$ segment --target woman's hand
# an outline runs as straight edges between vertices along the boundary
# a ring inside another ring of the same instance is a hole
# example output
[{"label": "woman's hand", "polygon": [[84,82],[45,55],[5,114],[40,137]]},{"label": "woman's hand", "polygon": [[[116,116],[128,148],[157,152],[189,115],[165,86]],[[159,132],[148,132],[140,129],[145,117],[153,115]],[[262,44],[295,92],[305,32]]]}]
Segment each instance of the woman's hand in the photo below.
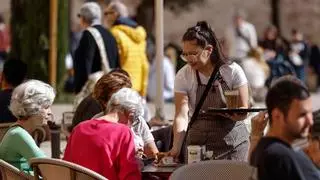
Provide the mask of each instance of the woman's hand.
[{"label": "woman's hand", "polygon": [[306,152],[306,153],[317,167],[320,168],[320,139],[318,138],[314,138],[309,140],[309,144],[307,148],[303,150]]},{"label": "woman's hand", "polygon": [[168,152],[161,152],[157,153],[155,161],[154,161],[156,164],[161,162],[161,160],[165,157],[173,157],[174,161],[177,162],[178,162],[178,158],[179,158],[180,151],[179,151],[175,148],[174,147]]},{"label": "woman's hand", "polygon": [[179,156],[180,152],[181,151],[176,148],[174,146],[168,153],[168,154],[166,155],[171,156],[175,158]]},{"label": "woman's hand", "polygon": [[142,159],[148,158],[147,157],[144,153],[143,149],[138,149],[136,152],[136,157]]}]

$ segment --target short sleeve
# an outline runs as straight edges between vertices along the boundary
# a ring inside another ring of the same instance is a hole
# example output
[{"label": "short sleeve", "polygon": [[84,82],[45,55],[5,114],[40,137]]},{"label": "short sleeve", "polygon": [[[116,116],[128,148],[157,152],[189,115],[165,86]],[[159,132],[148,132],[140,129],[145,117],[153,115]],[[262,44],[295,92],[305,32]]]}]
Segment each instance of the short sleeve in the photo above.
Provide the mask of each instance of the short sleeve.
[{"label": "short sleeve", "polygon": [[175,92],[184,93],[188,93],[190,86],[191,83],[188,83],[187,79],[189,79],[188,76],[189,78],[191,73],[192,72],[188,73],[188,66],[185,66],[181,69],[180,69],[176,75],[174,85],[174,90]]},{"label": "short sleeve", "polygon": [[232,85],[233,89],[236,89],[248,83],[246,76],[243,70],[238,64],[234,63],[230,66],[232,66]]},{"label": "short sleeve", "polygon": [[132,128],[133,131],[135,136],[135,142],[136,146],[138,142],[136,142],[137,140],[141,140],[144,146],[150,143],[154,142],[154,138],[149,127],[147,123],[143,117],[139,116],[139,122],[133,125]]},{"label": "short sleeve", "polygon": [[144,144],[144,145],[148,144],[152,142],[154,142],[154,138],[149,128],[149,127],[144,119],[143,119],[140,121],[141,125],[141,129],[142,137]]}]

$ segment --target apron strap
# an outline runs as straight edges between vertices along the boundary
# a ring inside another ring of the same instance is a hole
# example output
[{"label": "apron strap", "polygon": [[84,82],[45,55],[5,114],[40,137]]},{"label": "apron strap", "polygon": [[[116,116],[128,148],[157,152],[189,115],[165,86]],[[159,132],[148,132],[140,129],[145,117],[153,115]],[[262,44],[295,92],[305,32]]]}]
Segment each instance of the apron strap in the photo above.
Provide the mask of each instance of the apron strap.
[{"label": "apron strap", "polygon": [[200,72],[196,71],[196,76],[198,85],[202,85],[202,84],[199,73]]},{"label": "apron strap", "polygon": [[188,131],[188,129],[191,128],[192,124],[194,123],[197,118],[198,115],[205,100],[211,87],[212,87],[213,82],[218,78],[219,70],[221,66],[220,64],[217,64],[214,70],[211,75],[209,80],[203,93],[196,107],[189,123],[188,126],[187,133]]},{"label": "apron strap", "polygon": [[[183,142],[181,149],[181,152],[184,152],[185,150],[185,143],[188,133],[188,132],[192,126],[195,121],[196,121],[197,117],[198,116],[202,106],[208,94],[208,93],[212,86],[212,83],[218,78],[219,70],[221,66],[221,64],[217,64],[215,67],[214,71],[212,73],[204,91],[196,107],[189,123],[184,137],[182,142]],[[180,158],[179,156],[180,161],[184,162],[184,153],[180,153]],[[197,80],[200,80],[200,78],[198,75],[197,78],[199,77],[199,79]],[[199,82],[202,83],[200,82],[202,81],[198,81],[199,84]]]}]

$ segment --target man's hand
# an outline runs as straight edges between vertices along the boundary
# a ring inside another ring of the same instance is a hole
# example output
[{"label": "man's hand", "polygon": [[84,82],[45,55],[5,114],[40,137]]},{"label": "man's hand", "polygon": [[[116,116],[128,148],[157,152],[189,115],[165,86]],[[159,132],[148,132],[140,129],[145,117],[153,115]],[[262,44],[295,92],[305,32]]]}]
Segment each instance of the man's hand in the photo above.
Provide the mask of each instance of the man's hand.
[{"label": "man's hand", "polygon": [[267,111],[262,111],[264,112],[261,112],[255,116],[251,119],[251,136],[262,136],[265,128],[268,122],[268,116]]}]

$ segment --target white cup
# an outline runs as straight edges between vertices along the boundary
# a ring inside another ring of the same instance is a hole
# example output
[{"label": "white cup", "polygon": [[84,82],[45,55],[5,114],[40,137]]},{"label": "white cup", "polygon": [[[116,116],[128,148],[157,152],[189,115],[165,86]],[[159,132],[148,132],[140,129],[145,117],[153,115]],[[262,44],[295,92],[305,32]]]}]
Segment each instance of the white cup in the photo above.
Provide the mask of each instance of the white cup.
[{"label": "white cup", "polygon": [[187,147],[188,155],[188,164],[191,163],[200,162],[201,160],[201,154],[202,150],[201,146],[197,145],[190,145]]}]

